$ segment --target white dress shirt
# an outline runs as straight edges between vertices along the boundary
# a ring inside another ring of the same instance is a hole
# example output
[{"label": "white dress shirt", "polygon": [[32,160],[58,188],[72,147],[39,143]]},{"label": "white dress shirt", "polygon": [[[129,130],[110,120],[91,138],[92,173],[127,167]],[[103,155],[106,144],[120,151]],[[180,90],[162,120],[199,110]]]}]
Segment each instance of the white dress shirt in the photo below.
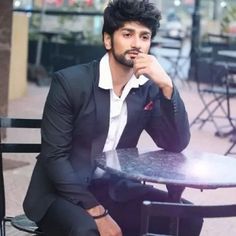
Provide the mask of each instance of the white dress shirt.
[{"label": "white dress shirt", "polygon": [[124,129],[127,122],[127,105],[125,100],[127,96],[132,88],[137,88],[145,83],[149,80],[144,76],[142,75],[137,79],[135,75],[133,75],[125,86],[120,97],[116,95],[113,89],[112,77],[109,64],[109,57],[108,53],[103,56],[100,62],[99,87],[105,89],[110,89],[110,110],[109,129],[107,138],[104,147],[103,151],[107,151],[116,149]]}]

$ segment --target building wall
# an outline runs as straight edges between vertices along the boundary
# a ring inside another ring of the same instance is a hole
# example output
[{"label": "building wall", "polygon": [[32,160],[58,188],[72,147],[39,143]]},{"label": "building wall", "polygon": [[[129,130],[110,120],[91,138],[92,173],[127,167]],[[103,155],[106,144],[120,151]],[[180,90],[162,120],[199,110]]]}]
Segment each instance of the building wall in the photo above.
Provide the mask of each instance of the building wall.
[{"label": "building wall", "polygon": [[22,13],[16,13],[16,11],[13,15],[12,34],[12,45],[10,65],[10,69],[9,90],[9,99],[14,99],[18,98],[22,96],[26,93],[27,85],[27,77],[28,43],[28,18],[26,14]]}]

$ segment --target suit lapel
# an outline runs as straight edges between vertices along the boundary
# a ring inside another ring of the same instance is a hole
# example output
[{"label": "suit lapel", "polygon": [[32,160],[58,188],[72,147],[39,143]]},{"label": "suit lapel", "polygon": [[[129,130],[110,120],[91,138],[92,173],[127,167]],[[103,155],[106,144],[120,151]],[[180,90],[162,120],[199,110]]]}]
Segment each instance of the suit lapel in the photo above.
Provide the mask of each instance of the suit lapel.
[{"label": "suit lapel", "polygon": [[132,125],[134,127],[135,124],[134,123],[137,119],[138,121],[137,111],[140,111],[140,107],[142,103],[143,98],[140,96],[138,96],[138,94],[137,89],[132,89],[129,94],[128,94],[126,99],[127,105],[127,123],[126,127]]},{"label": "suit lapel", "polygon": [[138,94],[138,89],[132,89],[129,94],[128,94],[126,99],[127,105],[127,121],[126,125],[122,134],[119,142],[117,148],[119,148],[124,145],[129,143],[129,139],[128,141],[129,136],[128,134],[133,131],[129,129],[134,129],[134,128],[139,126],[139,120],[140,116],[139,115],[142,110],[142,105],[144,101],[144,98]]}]

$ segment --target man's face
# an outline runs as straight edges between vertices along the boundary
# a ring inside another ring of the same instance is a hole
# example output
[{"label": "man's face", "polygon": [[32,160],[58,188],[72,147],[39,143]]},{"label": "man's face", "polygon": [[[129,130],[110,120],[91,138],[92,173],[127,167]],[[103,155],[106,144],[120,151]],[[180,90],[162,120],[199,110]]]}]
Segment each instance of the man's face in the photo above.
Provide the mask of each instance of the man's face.
[{"label": "man's face", "polygon": [[110,51],[115,60],[121,64],[128,67],[133,67],[135,58],[136,58],[139,53],[140,52],[144,53],[148,53],[150,48],[151,40],[151,31],[145,26],[137,22],[128,22],[124,24],[124,26],[115,31],[112,37],[108,35],[105,36],[105,45],[106,49]]}]

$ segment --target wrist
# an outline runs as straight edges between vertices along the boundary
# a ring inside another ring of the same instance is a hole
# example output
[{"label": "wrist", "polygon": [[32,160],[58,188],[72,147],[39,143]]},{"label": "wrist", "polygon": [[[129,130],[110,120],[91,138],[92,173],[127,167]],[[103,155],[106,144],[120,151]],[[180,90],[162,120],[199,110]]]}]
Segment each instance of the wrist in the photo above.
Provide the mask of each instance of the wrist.
[{"label": "wrist", "polygon": [[170,78],[167,82],[167,83],[160,85],[159,87],[162,91],[163,94],[165,98],[170,99],[171,99],[173,91],[173,84]]},{"label": "wrist", "polygon": [[102,218],[108,215],[109,213],[107,209],[104,209],[104,212],[102,214],[98,215],[91,216],[94,218],[92,219],[96,219],[94,220]]},{"label": "wrist", "polygon": [[169,87],[164,87],[166,88],[162,88],[162,93],[166,99],[170,100],[172,96],[173,92],[173,88]]},{"label": "wrist", "polygon": [[[92,208],[88,209],[87,210],[87,211],[95,220],[98,216],[99,218],[104,217],[101,215],[104,215],[106,211],[105,208],[101,205],[99,205]],[[108,214],[107,212],[106,215]],[[102,217],[99,217],[100,216]]]}]

